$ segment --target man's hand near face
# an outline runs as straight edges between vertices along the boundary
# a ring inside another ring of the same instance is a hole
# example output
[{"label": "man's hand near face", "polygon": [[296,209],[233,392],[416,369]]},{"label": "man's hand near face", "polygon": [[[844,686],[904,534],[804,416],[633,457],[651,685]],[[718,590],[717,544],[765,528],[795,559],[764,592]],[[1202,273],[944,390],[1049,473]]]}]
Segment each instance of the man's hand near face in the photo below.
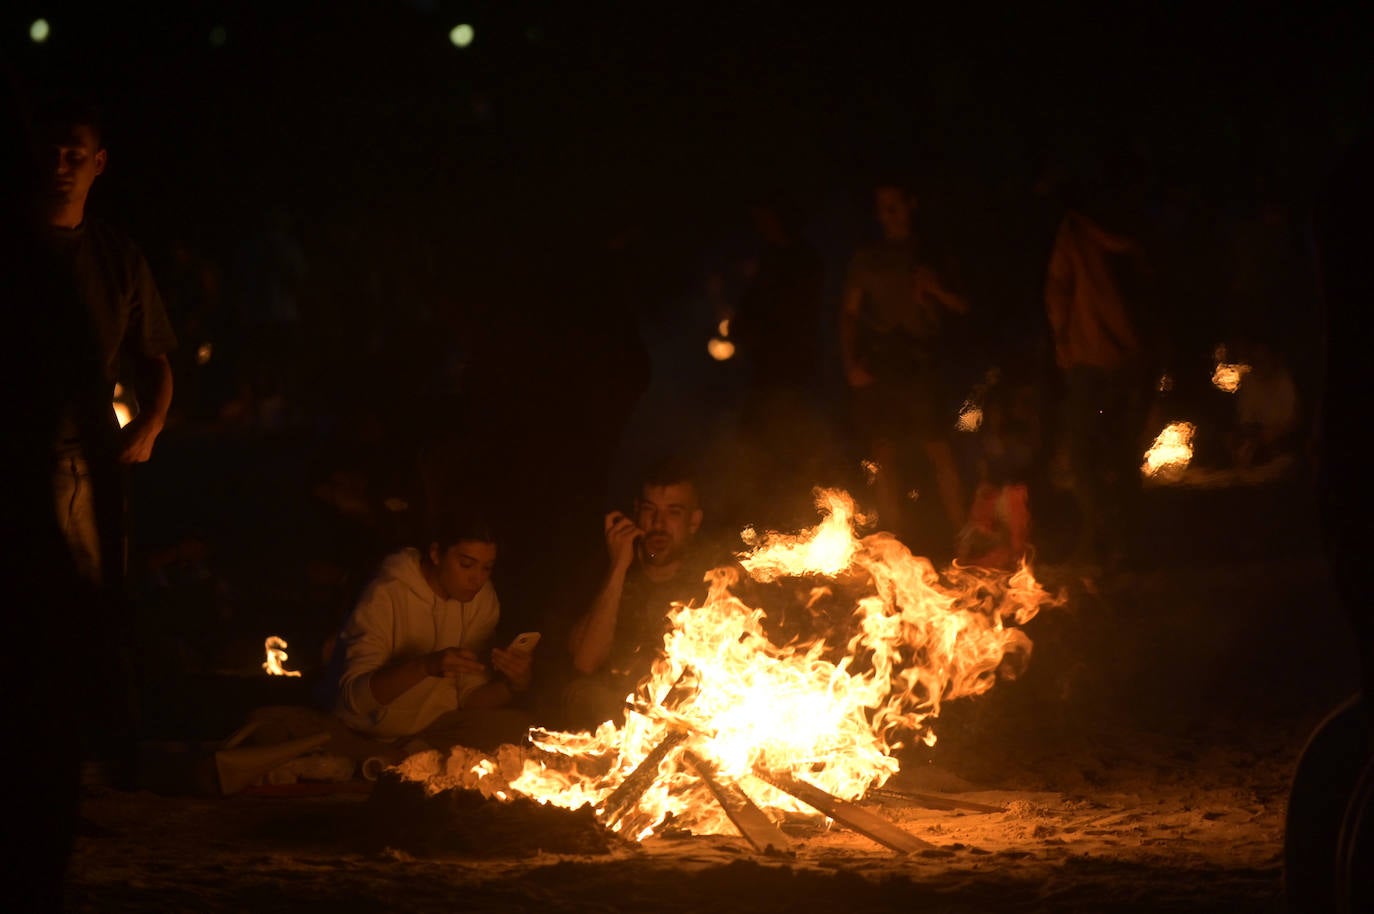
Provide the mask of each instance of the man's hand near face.
[{"label": "man's hand near face", "polygon": [[617,510],[606,515],[604,523],[605,537],[612,570],[622,574],[628,570],[635,557],[635,542],[644,536],[644,531],[625,515]]}]

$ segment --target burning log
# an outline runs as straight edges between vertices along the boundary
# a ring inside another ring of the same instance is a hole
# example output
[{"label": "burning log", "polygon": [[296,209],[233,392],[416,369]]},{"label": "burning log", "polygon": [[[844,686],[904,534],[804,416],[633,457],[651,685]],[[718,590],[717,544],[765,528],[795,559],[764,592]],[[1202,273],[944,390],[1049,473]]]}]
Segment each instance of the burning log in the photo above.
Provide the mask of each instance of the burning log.
[{"label": "burning log", "polygon": [[928,849],[934,846],[914,836],[885,819],[785,773],[756,769],[757,776],[776,787],[862,835],[901,854],[908,854]]},{"label": "burning log", "polygon": [[687,733],[681,730],[670,730],[665,736],[628,776],[625,780],[608,795],[600,812],[602,819],[608,826],[613,827],[633,809],[646,790],[658,779],[660,765],[669,754],[687,739]]},{"label": "burning log", "polygon": [[714,767],[689,749],[684,752],[684,761],[708,787],[717,801],[744,838],[760,853],[767,854],[794,855],[790,841],[772,820],[735,784],[721,781],[715,775]]}]

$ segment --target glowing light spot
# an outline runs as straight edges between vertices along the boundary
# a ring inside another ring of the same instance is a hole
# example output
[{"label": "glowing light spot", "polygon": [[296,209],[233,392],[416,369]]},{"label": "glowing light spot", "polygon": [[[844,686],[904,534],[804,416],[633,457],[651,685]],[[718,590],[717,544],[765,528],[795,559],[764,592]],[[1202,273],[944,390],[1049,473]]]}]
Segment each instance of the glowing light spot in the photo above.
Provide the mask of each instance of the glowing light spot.
[{"label": "glowing light spot", "polygon": [[915,501],[919,499],[920,495],[919,490],[913,489],[906,493],[906,497],[911,500]]},{"label": "glowing light spot", "polygon": [[227,41],[227,30],[223,25],[218,25],[211,29],[209,36],[209,41],[212,46],[217,47],[222,47]]},{"label": "glowing light spot", "polygon": [[956,429],[961,432],[976,432],[981,426],[983,419],[983,411],[978,405],[970,401],[965,401],[960,411],[956,424]]},{"label": "glowing light spot", "polygon": [[735,353],[735,346],[731,341],[717,337],[713,337],[708,343],[708,351],[712,358],[718,361],[724,361],[732,358]]},{"label": "glowing light spot", "polygon": [[49,24],[46,19],[39,18],[32,23],[29,30],[30,39],[35,43],[42,44],[48,39],[51,30]]},{"label": "glowing light spot", "polygon": [[1212,377],[1212,384],[1217,388],[1228,393],[1234,393],[1239,389],[1245,374],[1250,371],[1250,366],[1242,363],[1223,363],[1217,364]]},{"label": "glowing light spot", "polygon": [[121,402],[114,402],[112,406],[120,428],[125,428],[132,420],[132,414],[129,407],[125,404]]},{"label": "glowing light spot", "polygon": [[1179,421],[1171,423],[1162,430],[1144,456],[1144,461],[1141,466],[1141,472],[1143,476],[1164,478],[1182,473],[1190,464],[1193,454],[1192,442],[1197,428],[1193,423]]},{"label": "glowing light spot", "polygon": [[451,43],[456,47],[461,48],[465,48],[471,45],[475,37],[475,31],[472,25],[466,24],[458,24],[450,31],[449,36]]},{"label": "glowing light spot", "polygon": [[1168,392],[1173,390],[1174,385],[1174,381],[1170,374],[1165,373],[1159,380],[1157,388],[1159,392]]},{"label": "glowing light spot", "polygon": [[1227,393],[1235,393],[1239,388],[1245,374],[1252,370],[1250,365],[1242,363],[1232,363],[1227,360],[1228,354],[1225,345],[1218,345],[1213,352],[1216,363],[1212,379],[1213,386]]},{"label": "glowing light spot", "polygon": [[213,348],[212,344],[207,342],[198,347],[197,352],[197,363],[202,366],[209,363],[213,354]]},{"label": "glowing light spot", "polygon": [[117,398],[124,396],[124,391],[123,387],[121,383],[116,382],[113,392],[113,396]]},{"label": "glowing light spot", "polygon": [[718,327],[719,336],[724,337],[729,337],[730,320],[728,317],[720,321]]},{"label": "glowing light spot", "polygon": [[871,486],[875,484],[877,476],[881,468],[879,464],[871,460],[866,459],[860,462],[865,474],[866,483]]}]

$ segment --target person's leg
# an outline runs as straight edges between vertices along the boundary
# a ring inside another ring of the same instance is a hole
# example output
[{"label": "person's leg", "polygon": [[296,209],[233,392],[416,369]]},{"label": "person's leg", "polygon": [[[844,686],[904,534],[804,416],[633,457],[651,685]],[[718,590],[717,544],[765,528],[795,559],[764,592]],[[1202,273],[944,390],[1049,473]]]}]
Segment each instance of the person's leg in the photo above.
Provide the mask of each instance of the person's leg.
[{"label": "person's leg", "polygon": [[531,712],[518,708],[491,708],[469,709],[460,708],[443,714],[422,731],[414,735],[415,739],[443,753],[455,746],[462,746],[492,753],[501,745],[525,745],[530,727],[536,726]]},{"label": "person's leg", "polygon": [[249,715],[248,724],[256,726],[244,741],[244,745],[257,746],[274,745],[307,736],[328,732],[331,740],[322,747],[324,752],[344,756],[358,762],[377,756],[399,759],[404,753],[402,739],[392,743],[374,739],[350,728],[332,714],[305,706],[269,706],[256,709]]},{"label": "person's leg", "polygon": [[1075,500],[1079,509],[1080,521],[1074,560],[1092,562],[1097,560],[1103,519],[1103,463],[1101,449],[1101,428],[1103,420],[1102,394],[1105,382],[1105,373],[1085,366],[1077,366],[1068,371],[1064,425]]},{"label": "person's leg", "polygon": [[962,529],[967,519],[967,511],[961,479],[952,448],[947,438],[942,437],[922,442],[922,448],[932,467],[942,507],[952,530],[956,533]]},{"label": "person's leg", "polygon": [[604,722],[610,721],[619,727],[624,719],[625,700],[630,690],[625,687],[617,687],[605,677],[586,676],[572,679],[563,690],[562,701],[562,718],[569,730],[593,732]]},{"label": "person's leg", "polygon": [[101,580],[101,547],[96,518],[96,510],[89,470],[81,457],[63,457],[55,468],[53,477],[54,505],[58,524],[67,543],[78,572],[82,578],[98,586]]}]

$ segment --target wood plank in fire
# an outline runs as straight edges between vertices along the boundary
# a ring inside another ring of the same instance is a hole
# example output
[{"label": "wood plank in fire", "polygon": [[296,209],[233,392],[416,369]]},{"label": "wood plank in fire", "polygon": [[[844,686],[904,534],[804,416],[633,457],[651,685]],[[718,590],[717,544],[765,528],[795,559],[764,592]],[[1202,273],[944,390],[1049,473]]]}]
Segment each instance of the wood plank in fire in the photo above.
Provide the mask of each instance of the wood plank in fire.
[{"label": "wood plank in fire", "polygon": [[657,778],[659,766],[669,753],[687,739],[687,733],[679,730],[671,730],[664,737],[608,797],[600,811],[603,821],[612,826],[632,809],[645,792]]},{"label": "wood plank in fire", "polygon": [[1006,811],[1005,807],[989,805],[932,794],[911,792],[885,788],[874,788],[867,793],[868,797],[880,800],[892,800],[936,810],[957,811],[965,811],[979,813],[1002,813]]},{"label": "wood plank in fire", "polygon": [[690,750],[686,750],[683,757],[685,762],[708,787],[717,801],[740,833],[759,853],[766,854],[791,855],[795,854],[790,841],[777,825],[749,798],[737,784],[723,781],[717,778],[714,766]]},{"label": "wood plank in fire", "polygon": [[886,819],[783,772],[772,772],[760,769],[754,772],[767,782],[813,807],[843,825],[899,853],[907,854],[932,848],[934,845],[917,838]]}]

